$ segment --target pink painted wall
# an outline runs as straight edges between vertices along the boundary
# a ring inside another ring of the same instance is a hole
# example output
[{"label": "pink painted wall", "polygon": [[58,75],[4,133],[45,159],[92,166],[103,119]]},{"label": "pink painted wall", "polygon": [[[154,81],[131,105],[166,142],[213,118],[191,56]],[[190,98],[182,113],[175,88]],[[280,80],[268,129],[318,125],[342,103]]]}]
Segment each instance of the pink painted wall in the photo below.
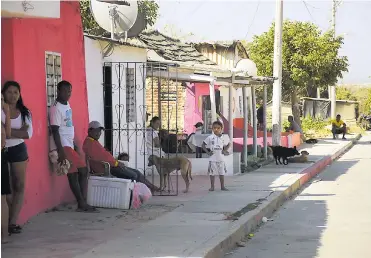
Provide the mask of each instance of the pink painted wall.
[{"label": "pink painted wall", "polygon": [[[243,152],[243,138],[234,138],[233,141],[233,151],[236,152]],[[285,147],[288,147],[288,141],[287,136],[281,136],[281,145]],[[259,137],[257,140],[257,144],[263,146],[263,137]],[[272,145],[272,137],[267,137],[267,139],[268,145]],[[253,139],[249,137],[248,140],[248,144],[253,144]]]},{"label": "pink painted wall", "polygon": [[[184,118],[184,132],[188,134],[195,132],[195,128],[194,125],[198,122],[202,121],[203,123],[202,116],[202,103],[198,103],[200,96],[209,96],[210,94],[209,87],[209,83],[187,83],[186,100]],[[219,89],[219,86],[215,85],[215,89]]]},{"label": "pink painted wall", "polygon": [[[13,78],[14,74],[14,57],[13,36],[13,25],[12,20],[8,19],[1,19],[1,74],[1,80],[3,84],[7,78],[5,77],[12,78]],[[6,37],[4,36],[2,35],[6,35]]]},{"label": "pink painted wall", "polygon": [[61,15],[59,19],[39,19],[35,18],[25,19],[1,18],[2,33],[2,83],[6,80],[15,80],[19,82],[22,88],[22,96],[26,104],[32,111],[34,132],[32,139],[26,141],[30,158],[26,178],[24,205],[18,223],[23,223],[31,217],[45,210],[61,203],[73,200],[66,177],[58,177],[50,172],[48,157],[47,113],[45,67],[45,51],[60,52],[62,56],[62,79],[70,81],[74,87],[70,103],[74,111],[73,116],[77,143],[81,146],[82,141],[86,136],[88,121],[88,112],[84,54],[83,33],[78,1],[61,2]]},{"label": "pink painted wall", "polygon": [[[301,138],[300,133],[290,133],[292,134],[282,135],[281,138],[281,146],[288,147],[292,147],[296,146],[296,147],[300,146],[301,142]],[[233,147],[234,152],[242,152],[243,150],[243,138],[234,138],[233,141]],[[263,145],[263,137],[258,137],[258,145],[264,146]],[[267,139],[268,145],[272,145],[272,137],[267,137]],[[248,144],[253,144],[253,139],[249,137],[248,140]],[[288,145],[290,145],[289,140],[290,136],[291,146]]]}]

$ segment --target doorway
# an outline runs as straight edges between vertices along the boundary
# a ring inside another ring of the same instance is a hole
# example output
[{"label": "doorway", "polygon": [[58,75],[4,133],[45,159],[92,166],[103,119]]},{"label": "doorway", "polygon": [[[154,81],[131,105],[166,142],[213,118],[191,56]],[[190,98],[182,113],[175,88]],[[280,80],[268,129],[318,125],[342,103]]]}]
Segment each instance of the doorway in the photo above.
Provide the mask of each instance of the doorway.
[{"label": "doorway", "polygon": [[105,126],[104,135],[104,147],[112,153],[113,153],[113,137],[112,124],[113,120],[112,115],[113,117],[112,110],[112,66],[110,65],[106,65],[106,63],[103,67],[103,81],[104,115],[104,128]]}]

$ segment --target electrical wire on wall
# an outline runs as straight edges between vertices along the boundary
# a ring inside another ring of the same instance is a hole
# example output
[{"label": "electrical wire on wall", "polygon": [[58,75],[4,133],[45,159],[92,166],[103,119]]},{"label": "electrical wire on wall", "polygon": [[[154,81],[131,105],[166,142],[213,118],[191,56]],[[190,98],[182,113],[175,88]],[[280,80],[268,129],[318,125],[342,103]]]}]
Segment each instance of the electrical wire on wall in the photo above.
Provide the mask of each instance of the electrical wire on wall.
[{"label": "electrical wire on wall", "polygon": [[34,6],[30,3],[27,1],[22,1],[21,5],[22,5],[24,12],[27,12],[29,10],[33,10],[34,8]]}]

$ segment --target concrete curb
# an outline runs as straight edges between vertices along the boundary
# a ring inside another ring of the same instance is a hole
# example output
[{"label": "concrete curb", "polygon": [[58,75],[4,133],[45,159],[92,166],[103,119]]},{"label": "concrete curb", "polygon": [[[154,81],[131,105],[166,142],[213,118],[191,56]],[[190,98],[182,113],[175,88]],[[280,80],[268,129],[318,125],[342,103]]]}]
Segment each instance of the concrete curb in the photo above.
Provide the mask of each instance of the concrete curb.
[{"label": "concrete curb", "polygon": [[260,205],[259,209],[254,210],[243,215],[236,221],[231,224],[228,229],[224,230],[201,246],[203,247],[194,251],[186,257],[220,258],[221,258],[230,250],[236,247],[236,243],[240,241],[246,237],[246,235],[255,230],[261,223],[262,217],[270,217],[274,211],[278,209],[286,200],[295,194],[304,185],[311,179],[322,171],[326,166],[330,164],[350,148],[362,137],[359,133],[355,138],[353,138],[350,142],[335,153],[330,156],[323,158],[300,173],[303,175],[289,186],[287,189],[282,192],[275,192],[270,196]]}]

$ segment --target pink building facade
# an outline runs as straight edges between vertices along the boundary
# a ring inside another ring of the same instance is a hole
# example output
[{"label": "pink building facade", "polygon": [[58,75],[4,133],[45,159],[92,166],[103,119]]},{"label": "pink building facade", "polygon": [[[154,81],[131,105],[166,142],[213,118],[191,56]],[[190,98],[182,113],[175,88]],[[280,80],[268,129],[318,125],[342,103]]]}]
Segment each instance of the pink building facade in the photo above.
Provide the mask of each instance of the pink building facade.
[{"label": "pink building facade", "polygon": [[[56,5],[55,1],[50,1],[60,12],[58,17],[45,17],[41,15],[56,12],[58,10],[43,10],[41,5],[36,4],[34,10],[38,14],[33,17],[21,18],[14,18],[11,13],[1,19],[2,61],[2,72],[1,76],[2,84],[8,80],[14,80],[20,83],[24,101],[32,113],[34,133],[32,139],[26,140],[30,159],[27,170],[24,205],[19,218],[19,223],[24,223],[31,217],[47,209],[73,200],[66,177],[58,177],[50,171],[48,155],[49,149],[47,90],[46,59],[47,53],[54,53],[60,57],[61,75],[60,79],[70,81],[73,86],[73,91],[70,103],[74,111],[73,116],[77,144],[80,146],[86,135],[88,122],[88,110],[85,71],[83,32],[78,1],[61,2]],[[10,2],[15,4],[10,9],[18,9],[16,5],[22,2]],[[20,17],[19,13],[15,13],[14,17]]]}]

